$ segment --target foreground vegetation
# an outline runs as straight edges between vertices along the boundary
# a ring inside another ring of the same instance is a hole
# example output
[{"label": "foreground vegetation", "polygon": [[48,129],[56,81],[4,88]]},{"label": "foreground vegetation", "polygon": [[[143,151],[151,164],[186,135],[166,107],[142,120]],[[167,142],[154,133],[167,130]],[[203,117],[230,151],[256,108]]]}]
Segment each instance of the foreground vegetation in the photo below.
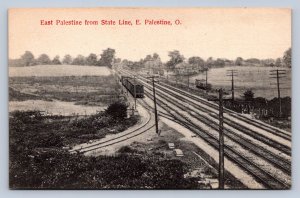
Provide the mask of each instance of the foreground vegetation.
[{"label": "foreground vegetation", "polygon": [[[137,122],[138,118],[134,117],[126,119],[124,113],[118,114],[114,113],[117,111],[124,112],[124,105],[116,103],[108,108],[105,112],[82,119],[71,119],[60,116],[45,117],[38,112],[15,112],[11,113],[9,122],[10,128],[10,163],[9,167],[10,171],[10,187],[19,189],[28,188],[74,189],[83,188],[90,189],[101,188],[135,188],[195,188],[197,184],[195,179],[187,179],[183,177],[187,170],[187,164],[175,159],[163,160],[156,158],[146,158],[122,152],[120,155],[112,157],[87,157],[80,154],[71,154],[62,148],[66,146],[83,142],[95,138],[100,138],[109,133],[116,133],[123,130]],[[116,130],[107,130],[112,128]]]}]

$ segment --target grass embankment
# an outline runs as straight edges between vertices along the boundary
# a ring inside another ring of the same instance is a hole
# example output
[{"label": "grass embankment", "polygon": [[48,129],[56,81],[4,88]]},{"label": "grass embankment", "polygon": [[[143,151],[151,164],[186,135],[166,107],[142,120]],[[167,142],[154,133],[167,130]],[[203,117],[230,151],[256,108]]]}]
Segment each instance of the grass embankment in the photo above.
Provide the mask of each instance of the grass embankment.
[{"label": "grass embankment", "polygon": [[185,163],[175,159],[164,160],[153,158],[145,158],[133,155],[123,154],[113,157],[87,157],[80,154],[72,154],[62,149],[65,146],[86,141],[95,138],[100,138],[113,130],[107,130],[114,128],[117,132],[126,128],[136,123],[137,119],[136,117],[124,120],[112,118],[113,114],[107,116],[107,112],[85,118],[78,120],[70,120],[64,117],[58,116],[46,117],[42,116],[37,112],[15,112],[10,115],[10,188],[26,188],[76,189],[80,188],[84,189],[101,188],[116,188],[120,189],[125,188],[194,188],[198,183],[193,179],[185,179],[183,174],[187,172],[187,167]]},{"label": "grass embankment", "polygon": [[[47,100],[51,100],[51,99],[70,102],[76,102],[76,104],[85,105],[106,105],[118,100],[120,86],[116,79],[113,75],[108,76],[74,76],[52,77],[10,77],[9,80],[10,87],[14,88],[15,91],[20,91],[24,94],[27,93],[26,99],[30,99],[34,100],[38,99]],[[23,101],[24,97],[14,92],[10,90],[10,101]]]}]

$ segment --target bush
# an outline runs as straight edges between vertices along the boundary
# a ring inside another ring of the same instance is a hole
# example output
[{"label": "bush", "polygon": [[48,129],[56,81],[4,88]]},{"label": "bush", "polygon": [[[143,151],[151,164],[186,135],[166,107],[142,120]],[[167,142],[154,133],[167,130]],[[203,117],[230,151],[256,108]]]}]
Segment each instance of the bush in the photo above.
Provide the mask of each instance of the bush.
[{"label": "bush", "polygon": [[254,97],[254,92],[253,91],[249,89],[250,90],[245,91],[244,93],[244,97],[245,101],[253,101]]},{"label": "bush", "polygon": [[136,151],[134,149],[129,146],[125,146],[121,147],[118,151],[118,152],[123,154],[128,153],[133,153]]},{"label": "bush", "polygon": [[111,116],[115,119],[120,119],[122,120],[127,117],[127,105],[121,102],[117,101],[117,102],[111,104],[105,112],[107,114]]}]

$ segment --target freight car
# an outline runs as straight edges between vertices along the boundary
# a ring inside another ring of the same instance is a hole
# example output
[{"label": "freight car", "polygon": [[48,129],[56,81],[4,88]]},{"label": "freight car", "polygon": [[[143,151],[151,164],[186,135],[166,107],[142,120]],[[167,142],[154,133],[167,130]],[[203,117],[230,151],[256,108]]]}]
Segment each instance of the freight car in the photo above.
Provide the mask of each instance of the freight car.
[{"label": "freight car", "polygon": [[143,98],[144,96],[144,89],[143,85],[136,80],[132,79],[131,77],[125,76],[121,76],[121,82],[124,87],[132,94],[133,97],[135,95],[134,91],[135,93],[136,91],[136,98]]},{"label": "freight car", "polygon": [[195,82],[196,87],[200,89],[209,90],[211,90],[212,87],[211,84],[207,83],[207,84],[206,86],[206,82],[207,81],[203,80],[196,79]]}]

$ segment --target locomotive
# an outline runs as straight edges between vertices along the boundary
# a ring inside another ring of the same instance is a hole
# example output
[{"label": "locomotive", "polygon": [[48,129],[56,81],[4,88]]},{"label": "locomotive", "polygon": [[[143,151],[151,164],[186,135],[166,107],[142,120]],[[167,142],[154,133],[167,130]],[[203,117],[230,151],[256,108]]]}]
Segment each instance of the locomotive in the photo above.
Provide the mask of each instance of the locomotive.
[{"label": "locomotive", "polygon": [[120,80],[122,84],[132,95],[134,98],[135,93],[134,93],[136,90],[136,98],[143,98],[144,96],[144,86],[136,80],[132,79],[131,77],[125,76],[121,76],[121,79]]}]

